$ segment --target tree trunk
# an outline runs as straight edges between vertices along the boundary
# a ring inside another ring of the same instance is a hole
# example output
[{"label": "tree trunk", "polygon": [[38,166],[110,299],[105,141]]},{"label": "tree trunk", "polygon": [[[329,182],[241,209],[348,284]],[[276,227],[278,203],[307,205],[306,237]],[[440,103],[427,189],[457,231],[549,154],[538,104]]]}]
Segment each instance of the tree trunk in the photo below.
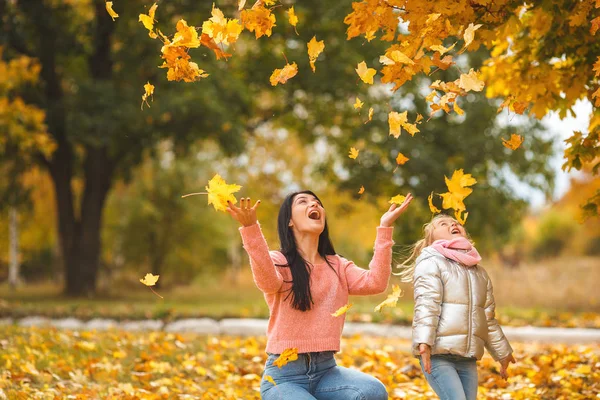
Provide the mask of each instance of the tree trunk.
[{"label": "tree trunk", "polygon": [[9,258],[10,262],[9,267],[9,275],[8,279],[11,290],[15,290],[20,283],[19,272],[20,265],[19,258],[19,245],[18,222],[18,215],[16,207],[11,207],[9,213],[9,251]]}]

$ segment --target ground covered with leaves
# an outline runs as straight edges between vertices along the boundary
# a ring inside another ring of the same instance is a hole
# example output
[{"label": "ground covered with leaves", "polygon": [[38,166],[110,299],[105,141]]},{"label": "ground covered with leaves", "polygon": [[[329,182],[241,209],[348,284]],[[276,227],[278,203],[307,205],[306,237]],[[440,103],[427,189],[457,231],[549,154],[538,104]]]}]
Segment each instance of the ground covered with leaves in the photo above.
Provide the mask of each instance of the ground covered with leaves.
[{"label": "ground covered with leaves", "polygon": [[[201,399],[259,399],[258,389],[263,366],[266,360],[264,337],[211,337],[188,334],[182,335],[159,332],[134,333],[119,331],[97,332],[81,332],[43,328],[25,328],[14,326],[0,327],[0,399]],[[497,363],[487,356],[479,363],[480,396],[487,399],[583,399],[600,398],[600,345],[583,346],[541,345],[513,343],[518,361],[511,371],[511,376],[507,382],[499,377]],[[409,354],[410,343],[404,340],[363,337],[343,339],[343,351],[337,355],[338,364],[353,367],[375,376],[384,382],[392,399],[424,399],[435,398],[424,380],[417,361]]]}]

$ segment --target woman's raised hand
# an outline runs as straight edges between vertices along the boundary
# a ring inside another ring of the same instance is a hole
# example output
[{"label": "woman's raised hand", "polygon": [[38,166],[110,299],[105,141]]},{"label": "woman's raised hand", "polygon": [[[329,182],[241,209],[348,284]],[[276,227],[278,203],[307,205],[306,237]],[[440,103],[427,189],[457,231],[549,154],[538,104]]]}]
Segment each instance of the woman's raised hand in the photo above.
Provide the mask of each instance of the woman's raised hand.
[{"label": "woman's raised hand", "polygon": [[240,198],[240,207],[236,206],[228,200],[228,206],[226,210],[229,214],[243,226],[246,227],[253,225],[257,223],[256,209],[260,203],[259,199],[252,207],[250,198]]},{"label": "woman's raised hand", "polygon": [[406,197],[402,204],[399,207],[396,203],[392,204],[388,211],[381,217],[380,222],[380,226],[385,227],[391,227],[396,220],[407,208],[413,198],[410,192]]}]

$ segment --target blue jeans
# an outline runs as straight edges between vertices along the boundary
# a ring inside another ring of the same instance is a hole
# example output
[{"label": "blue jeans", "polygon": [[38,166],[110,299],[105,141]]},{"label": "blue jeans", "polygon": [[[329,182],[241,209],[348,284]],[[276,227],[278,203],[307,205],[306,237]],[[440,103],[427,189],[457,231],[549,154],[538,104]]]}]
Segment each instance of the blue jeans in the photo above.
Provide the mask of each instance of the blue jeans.
[{"label": "blue jeans", "polygon": [[423,367],[423,362],[419,359],[424,374],[429,384],[441,400],[476,400],[477,396],[478,382],[476,359],[463,357],[454,355],[431,355],[431,374],[428,374]]},{"label": "blue jeans", "polygon": [[[377,379],[371,376],[355,370],[337,366],[333,351],[322,352],[304,353],[299,354],[297,360],[290,362],[281,368],[273,364],[280,354],[269,354],[261,382],[261,398],[267,400],[275,399],[298,400],[310,399],[329,400],[387,400],[388,396],[385,386]],[[275,381],[275,386],[264,377],[269,376]]]}]

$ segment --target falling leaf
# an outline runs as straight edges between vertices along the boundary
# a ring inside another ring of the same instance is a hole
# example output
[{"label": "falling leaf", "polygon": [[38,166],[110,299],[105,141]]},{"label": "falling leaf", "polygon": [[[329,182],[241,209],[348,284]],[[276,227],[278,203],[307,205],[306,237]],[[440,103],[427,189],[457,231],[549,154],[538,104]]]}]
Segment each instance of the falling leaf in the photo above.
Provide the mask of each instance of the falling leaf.
[{"label": "falling leaf", "polygon": [[478,92],[482,90],[484,86],[484,82],[480,79],[477,72],[476,73],[472,67],[468,74],[461,74],[459,80],[458,86],[466,91],[470,91],[472,90]]},{"label": "falling leaf", "polygon": [[148,15],[144,14],[139,14],[139,18],[138,21],[142,23],[149,32],[149,36],[155,40],[158,36],[154,31],[155,14],[158,4],[154,3],[149,10]]},{"label": "falling leaf", "polygon": [[402,291],[399,286],[394,284],[392,287],[392,293],[388,295],[388,297],[381,303],[375,307],[374,311],[377,312],[381,312],[381,309],[387,307],[395,307],[399,299],[402,295]]},{"label": "falling leaf", "polygon": [[396,158],[396,163],[399,165],[404,165],[409,159],[401,153],[398,153],[397,157]]},{"label": "falling leaf", "polygon": [[455,112],[459,115],[463,115],[464,114],[464,110],[461,109],[458,105],[456,101],[455,101],[453,105],[453,108]]},{"label": "falling leaf", "polygon": [[397,195],[393,197],[389,200],[390,205],[391,204],[396,204],[401,205],[404,201],[406,198],[406,196],[401,195]]},{"label": "falling leaf", "polygon": [[280,368],[284,366],[289,362],[294,361],[298,359],[298,349],[296,348],[288,348],[290,349],[285,349],[280,355],[274,362],[274,365],[278,366],[278,368]]},{"label": "falling leaf", "polygon": [[463,47],[463,49],[465,49],[473,42],[475,34],[475,31],[480,28],[482,24],[473,25],[471,22],[465,31],[463,38],[464,36],[465,43]]},{"label": "falling leaf", "polygon": [[229,19],[225,18],[223,12],[212,4],[213,6],[209,20],[204,22],[202,26],[202,34],[206,34],[218,44],[222,43],[228,45],[235,43],[243,29],[243,27],[237,19]]},{"label": "falling leaf", "polygon": [[415,62],[399,50],[394,50],[380,57],[378,61],[384,65],[392,65],[401,64],[414,65]]},{"label": "falling leaf", "polygon": [[348,157],[352,159],[356,159],[357,158],[359,154],[359,150],[353,147],[351,147],[349,153]]},{"label": "falling leaf", "polygon": [[317,42],[316,36],[312,36],[314,37],[308,42],[307,46],[308,50],[309,60],[313,73],[316,69],[315,67],[315,63],[318,57],[324,49],[325,45],[323,40]]},{"label": "falling leaf", "polygon": [[108,1],[105,3],[106,9],[108,13],[115,22],[115,19],[119,17],[119,16],[112,8],[113,3],[112,1]]},{"label": "falling leaf", "polygon": [[524,139],[523,137],[517,134],[511,134],[511,136],[509,140],[504,139],[502,138],[503,145],[508,148],[512,150],[515,150],[520,147],[521,144],[523,143]]},{"label": "falling leaf", "polygon": [[158,280],[160,275],[154,275],[150,273],[147,273],[143,279],[140,279],[140,282],[147,286],[154,286]]},{"label": "falling leaf", "polygon": [[373,84],[373,78],[376,73],[376,70],[372,68],[367,68],[366,62],[362,61],[364,62],[359,63],[357,68],[355,69],[362,81],[368,84]]},{"label": "falling leaf", "polygon": [[[292,5],[287,11],[289,23],[296,29],[297,24],[298,22],[298,18],[295,13],[294,11],[294,7]],[[297,30],[296,33],[297,34],[298,34]]]},{"label": "falling leaf", "polygon": [[353,105],[355,109],[358,109],[362,108],[362,107],[364,103],[357,97],[356,98],[354,105]]},{"label": "falling leaf", "polygon": [[270,375],[265,375],[264,378],[273,385],[275,386],[277,385],[274,380]]},{"label": "falling leaf", "polygon": [[358,194],[362,194],[366,191],[365,190],[364,186],[361,186],[358,192]]},{"label": "falling leaf", "polygon": [[416,124],[420,123],[423,119],[423,116],[421,114],[417,114],[417,117],[415,121]]},{"label": "falling leaf", "polygon": [[372,106],[371,108],[369,108],[368,115],[368,119],[369,120],[365,121],[365,124],[371,121],[374,113],[374,109]]},{"label": "falling leaf", "polygon": [[431,192],[431,193],[428,197],[428,202],[430,210],[433,214],[436,214],[441,212],[441,210],[436,207],[433,203],[433,192]]},{"label": "falling leaf", "polygon": [[442,55],[448,52],[454,48],[456,44],[455,42],[453,45],[447,48],[441,45],[436,45],[430,46],[430,49],[438,52]]},{"label": "falling leaf", "polygon": [[464,174],[463,169],[454,170],[451,180],[445,177],[445,181],[448,188],[449,192],[440,194],[443,200],[442,206],[444,209],[465,210],[465,206],[463,200],[472,193],[472,189],[467,186],[471,186],[477,182],[470,174]]},{"label": "falling leaf", "polygon": [[407,123],[407,111],[400,113],[393,111],[388,114],[389,134],[394,136],[396,138],[400,137],[402,124]]},{"label": "falling leaf", "polygon": [[593,66],[593,70],[595,74],[595,77],[600,77],[600,57],[599,55],[596,61]]},{"label": "falling leaf", "polygon": [[333,317],[337,317],[347,312],[353,305],[352,303],[348,303],[348,304],[344,306],[339,308],[338,310],[331,314]]},{"label": "falling leaf", "polygon": [[241,186],[236,184],[227,184],[225,180],[217,173],[208,183],[208,186],[205,187],[208,195],[208,205],[213,204],[216,211],[226,211],[228,200],[233,204],[237,204],[237,200],[233,194],[241,189]]},{"label": "falling leaf", "polygon": [[141,108],[143,109],[144,102],[148,107],[150,107],[147,101],[148,97],[153,95],[155,86],[153,85],[148,82],[144,86],[145,93],[142,96],[142,101]]},{"label": "falling leaf", "polygon": [[297,64],[295,62],[291,64],[286,64],[283,69],[275,69],[272,74],[270,78],[270,82],[272,86],[277,86],[279,83],[284,84],[290,79],[295,76],[298,72]]},{"label": "falling leaf", "polygon": [[269,38],[272,33],[272,29],[275,25],[276,19],[274,15],[272,14],[270,9],[266,8],[261,4],[253,6],[251,10],[242,10],[241,15],[242,23],[246,29],[255,33],[255,38],[257,39],[265,35]]},{"label": "falling leaf", "polygon": [[462,225],[465,225],[467,218],[469,213],[465,211],[455,210],[455,217],[458,222]]}]

